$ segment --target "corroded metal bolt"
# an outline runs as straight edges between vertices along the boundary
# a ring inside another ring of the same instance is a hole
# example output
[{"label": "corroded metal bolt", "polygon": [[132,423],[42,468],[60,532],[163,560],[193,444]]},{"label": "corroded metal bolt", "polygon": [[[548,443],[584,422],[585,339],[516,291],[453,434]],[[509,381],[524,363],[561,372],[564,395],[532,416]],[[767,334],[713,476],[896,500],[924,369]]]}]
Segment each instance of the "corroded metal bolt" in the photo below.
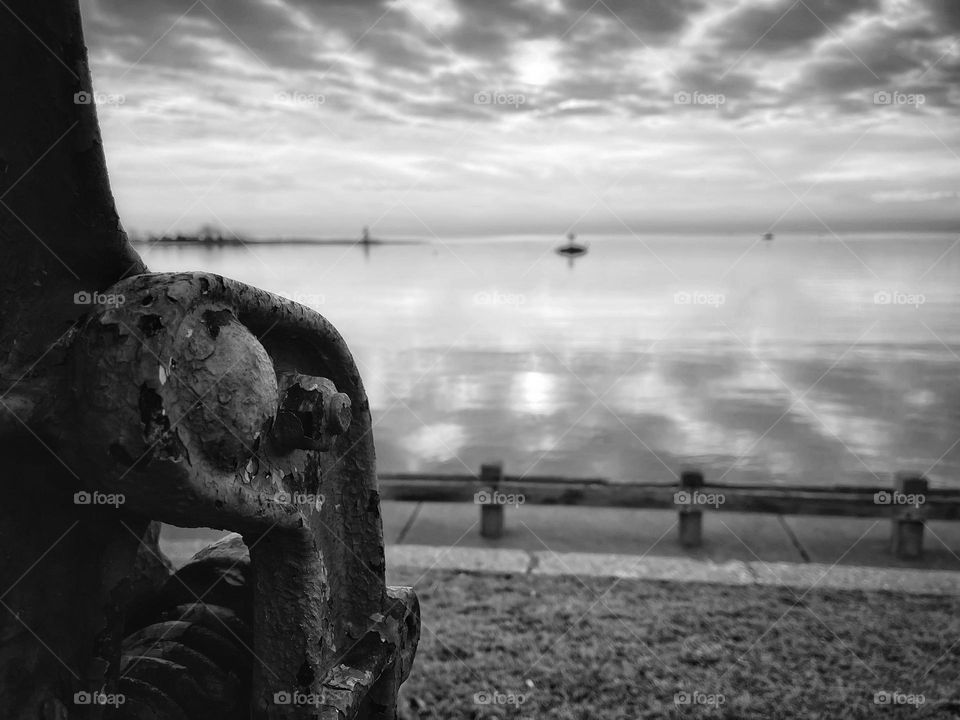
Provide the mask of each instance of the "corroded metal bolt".
[{"label": "corroded metal bolt", "polygon": [[345,433],[349,427],[352,419],[351,402],[346,394],[338,392],[334,384],[329,379],[296,374],[283,376],[280,383],[280,401],[272,432],[273,439],[282,453],[295,449],[329,450],[333,437]]}]

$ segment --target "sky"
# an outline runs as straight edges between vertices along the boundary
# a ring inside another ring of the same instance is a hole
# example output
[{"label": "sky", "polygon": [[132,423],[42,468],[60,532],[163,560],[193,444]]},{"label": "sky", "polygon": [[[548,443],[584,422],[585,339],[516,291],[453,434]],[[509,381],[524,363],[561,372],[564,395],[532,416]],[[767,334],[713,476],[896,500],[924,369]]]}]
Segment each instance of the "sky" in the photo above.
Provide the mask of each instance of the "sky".
[{"label": "sky", "polygon": [[960,1],[946,0],[80,0],[113,191],[126,227],[134,233],[190,232],[207,223],[247,237],[355,237],[365,225],[378,237],[446,238],[464,236],[593,234],[815,232],[829,235],[863,231],[957,232],[960,223]]}]

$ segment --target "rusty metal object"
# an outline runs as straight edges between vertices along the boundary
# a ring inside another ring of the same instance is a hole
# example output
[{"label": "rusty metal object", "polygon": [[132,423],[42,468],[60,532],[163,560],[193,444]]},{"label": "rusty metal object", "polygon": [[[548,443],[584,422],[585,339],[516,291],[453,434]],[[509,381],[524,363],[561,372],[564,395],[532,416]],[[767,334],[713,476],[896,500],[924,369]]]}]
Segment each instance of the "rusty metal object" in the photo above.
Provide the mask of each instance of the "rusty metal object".
[{"label": "rusty metal object", "polygon": [[[229,529],[241,534],[251,554],[253,672],[250,715],[255,718],[392,718],[397,687],[409,671],[419,630],[419,611],[413,591],[385,587],[383,542],[369,406],[358,371],[343,339],[324,318],[302,306],[234,281],[204,273],[150,274],[126,242],[110,194],[94,105],[73,102],[76,92],[91,89],[77,0],[50,5],[10,0],[4,9],[19,20],[0,24],[0,92],[19,99],[0,115],[0,345],[0,449],[6,461],[0,525],[0,718],[61,718],[88,714],[76,705],[76,692],[119,693],[126,612],[154,590],[167,570],[156,557],[155,521]],[[281,703],[285,693],[313,698],[314,704]],[[169,670],[162,657],[149,662],[160,673]],[[146,695],[138,699],[144,709],[160,698]],[[300,428],[281,418],[290,412]]]},{"label": "rusty metal object", "polygon": [[[69,351],[76,425],[87,430],[89,439],[61,450],[92,482],[92,491],[125,497],[125,509],[179,525],[224,527],[242,533],[251,549],[254,596],[254,648],[261,663],[254,667],[253,702],[259,717],[307,717],[311,708],[275,704],[280,697],[307,698],[319,707],[338,706],[346,718],[402,654],[409,653],[403,629],[414,606],[389,601],[383,580],[384,560],[369,411],[358,373],[341,338],[325,320],[302,307],[218,276],[199,274],[155,274],[124,280],[110,290],[125,302],[90,312]],[[278,420],[286,414],[296,421],[295,434],[278,429]],[[359,657],[343,661],[355,647],[365,650]],[[399,684],[402,673],[392,673],[391,687]],[[357,408],[352,423],[344,415]]]},{"label": "rusty metal object", "polygon": [[347,394],[338,392],[334,384],[325,378],[310,377],[299,373],[293,373],[280,379],[280,405],[273,424],[272,435],[278,450],[285,452],[295,449],[330,450],[334,436],[346,434],[352,420],[351,403]]},{"label": "rusty metal object", "polygon": [[[122,514],[149,517],[184,526],[223,527],[241,532],[251,549],[255,664],[252,693],[255,718],[309,717],[312,710],[327,708],[333,717],[389,717],[363,709],[368,695],[391,698],[409,671],[419,630],[419,610],[411,590],[387,593],[369,410],[357,370],[339,334],[321,317],[296,304],[221,277],[199,273],[141,275],[117,284],[110,291],[126,299],[122,305],[99,307],[90,312],[58,359],[59,383],[49,374],[44,396],[55,386],[52,404],[34,397],[35,414],[18,420],[56,432],[56,456],[78,475],[80,491],[124,498]],[[298,420],[299,443],[286,443],[276,434],[276,419],[286,412]],[[276,704],[286,697],[308,698],[312,706]]]}]

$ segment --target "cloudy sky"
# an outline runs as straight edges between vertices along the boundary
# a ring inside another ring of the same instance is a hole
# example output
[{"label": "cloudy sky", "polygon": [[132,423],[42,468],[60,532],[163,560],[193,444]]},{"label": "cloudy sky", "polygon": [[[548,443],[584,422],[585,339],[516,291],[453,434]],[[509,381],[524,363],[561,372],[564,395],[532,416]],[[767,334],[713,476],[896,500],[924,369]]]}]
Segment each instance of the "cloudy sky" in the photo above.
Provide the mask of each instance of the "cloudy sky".
[{"label": "cloudy sky", "polygon": [[128,229],[142,232],[189,231],[208,221],[251,236],[355,236],[367,224],[380,236],[444,237],[495,234],[623,233],[894,230],[907,232],[960,230],[960,3],[952,0],[323,0],[81,0],[103,132],[115,194]]}]

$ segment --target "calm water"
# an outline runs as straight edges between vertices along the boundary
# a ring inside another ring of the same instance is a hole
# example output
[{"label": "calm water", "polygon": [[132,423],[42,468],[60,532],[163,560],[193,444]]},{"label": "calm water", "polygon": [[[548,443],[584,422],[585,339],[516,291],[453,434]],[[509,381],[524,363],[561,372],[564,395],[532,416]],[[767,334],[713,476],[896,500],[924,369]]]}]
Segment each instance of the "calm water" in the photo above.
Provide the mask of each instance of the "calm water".
[{"label": "calm water", "polygon": [[783,237],[766,244],[751,238],[598,238],[574,265],[553,253],[556,238],[463,240],[370,249],[340,246],[138,247],[152,270],[206,270],[239,279],[313,306],[339,327],[358,360],[372,403],[380,470],[474,472],[483,461],[503,460],[508,473],[605,476],[619,481],[669,481],[681,465],[698,463],[712,480],[766,483],[887,483],[896,468],[926,472],[934,484],[960,486],[960,248],[955,237]]}]

